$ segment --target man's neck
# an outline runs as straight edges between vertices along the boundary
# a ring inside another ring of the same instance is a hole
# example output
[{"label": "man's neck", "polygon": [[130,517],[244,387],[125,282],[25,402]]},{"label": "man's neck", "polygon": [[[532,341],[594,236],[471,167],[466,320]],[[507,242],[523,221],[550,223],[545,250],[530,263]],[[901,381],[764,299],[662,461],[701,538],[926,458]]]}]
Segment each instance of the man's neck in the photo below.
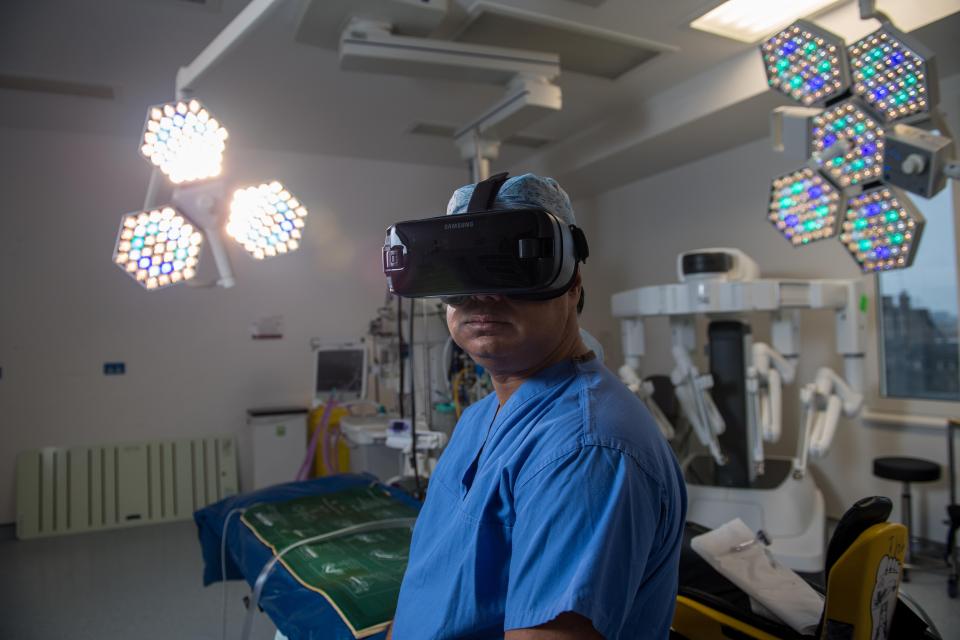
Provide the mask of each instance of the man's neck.
[{"label": "man's neck", "polygon": [[521,371],[499,372],[491,368],[490,372],[493,385],[500,407],[503,407],[516,390],[528,379],[544,369],[563,361],[586,354],[589,350],[583,342],[578,329],[569,335],[569,337],[560,343],[557,348],[538,363]]}]

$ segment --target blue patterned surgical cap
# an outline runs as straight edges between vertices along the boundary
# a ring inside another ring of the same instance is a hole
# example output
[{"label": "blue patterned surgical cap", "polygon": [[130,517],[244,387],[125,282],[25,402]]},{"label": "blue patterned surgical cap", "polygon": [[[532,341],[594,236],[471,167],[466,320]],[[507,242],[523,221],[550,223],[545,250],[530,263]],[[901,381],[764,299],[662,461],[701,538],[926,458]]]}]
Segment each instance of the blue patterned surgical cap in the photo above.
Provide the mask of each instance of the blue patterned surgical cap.
[{"label": "blue patterned surgical cap", "polygon": [[[501,187],[493,203],[493,209],[515,209],[529,207],[538,207],[553,213],[568,224],[576,225],[573,209],[568,195],[554,179],[529,173],[509,178]],[[459,188],[453,194],[447,206],[447,215],[465,213],[476,185],[471,184]]]}]

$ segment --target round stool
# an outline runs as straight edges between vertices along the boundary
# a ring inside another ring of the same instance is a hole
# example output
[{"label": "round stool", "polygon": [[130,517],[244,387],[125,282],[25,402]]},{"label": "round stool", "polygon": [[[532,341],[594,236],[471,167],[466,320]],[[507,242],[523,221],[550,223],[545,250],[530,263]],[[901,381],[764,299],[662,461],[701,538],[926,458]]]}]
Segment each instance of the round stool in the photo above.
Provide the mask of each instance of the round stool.
[{"label": "round stool", "polygon": [[936,463],[922,459],[907,457],[882,457],[874,459],[873,470],[874,475],[881,478],[902,482],[902,513],[903,523],[906,527],[908,544],[905,554],[905,565],[903,575],[904,582],[908,580],[907,567],[911,563],[913,533],[912,522],[911,493],[910,486],[912,482],[933,482],[940,479],[941,467]]}]

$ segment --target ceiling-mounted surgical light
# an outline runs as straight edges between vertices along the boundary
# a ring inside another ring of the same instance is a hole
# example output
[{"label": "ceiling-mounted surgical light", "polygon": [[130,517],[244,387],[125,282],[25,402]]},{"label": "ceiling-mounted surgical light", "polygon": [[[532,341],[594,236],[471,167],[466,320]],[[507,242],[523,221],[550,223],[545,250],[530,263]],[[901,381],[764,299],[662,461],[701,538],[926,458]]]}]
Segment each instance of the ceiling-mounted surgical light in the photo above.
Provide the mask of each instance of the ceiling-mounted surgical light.
[{"label": "ceiling-mounted surgical light", "polygon": [[858,96],[887,122],[891,122],[928,116],[937,103],[937,82],[933,53],[891,25],[887,24],[849,47],[848,51],[851,63],[853,79],[853,93]]},{"label": "ceiling-mounted surgical light", "polygon": [[230,207],[230,214],[226,229],[228,234],[239,242],[254,258],[261,259],[287,253],[296,250],[299,246],[308,210],[277,180],[269,183],[238,189],[234,194]]},{"label": "ceiling-mounted surgical light", "polygon": [[207,179],[220,175],[222,168],[222,159],[228,133],[200,102],[194,99],[187,101],[180,101],[151,107],[148,112],[140,149],[141,154],[149,160],[175,184]]},{"label": "ceiling-mounted surgical light", "polygon": [[832,185],[817,172],[809,168],[804,168],[773,179],[768,212],[768,218],[780,232],[795,246],[831,237],[836,234],[838,214],[840,207],[840,194]]},{"label": "ceiling-mounted surgical light", "polygon": [[885,141],[883,128],[870,114],[853,100],[847,100],[827,110],[813,118],[812,147],[811,152],[816,163],[833,182],[842,188],[870,182],[881,178]]},{"label": "ceiling-mounted surgical light", "polygon": [[844,92],[851,85],[843,39],[806,21],[797,21],[765,41],[761,46],[768,83],[771,88],[780,92],[807,106],[822,103]]},{"label": "ceiling-mounted surgical light", "polygon": [[895,268],[905,268],[911,265],[917,250],[925,220],[903,193],[892,187],[878,186],[848,200],[841,240],[864,272],[880,271]]},{"label": "ceiling-mounted surgical light", "polygon": [[167,206],[147,211],[142,211],[126,214],[122,219],[114,254],[114,262],[147,290],[163,288],[194,277],[204,237],[182,214],[172,207]]}]

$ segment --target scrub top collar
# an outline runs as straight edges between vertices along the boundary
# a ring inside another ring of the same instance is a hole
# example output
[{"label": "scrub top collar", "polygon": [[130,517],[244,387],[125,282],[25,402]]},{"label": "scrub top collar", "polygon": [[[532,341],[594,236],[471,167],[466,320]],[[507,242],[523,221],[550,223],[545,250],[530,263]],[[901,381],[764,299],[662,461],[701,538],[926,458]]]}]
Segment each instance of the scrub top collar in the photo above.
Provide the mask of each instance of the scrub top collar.
[{"label": "scrub top collar", "polygon": [[491,393],[489,404],[484,410],[482,422],[489,425],[486,435],[480,448],[481,452],[486,442],[496,431],[501,424],[530,400],[551,388],[576,375],[581,365],[596,362],[596,357],[594,351],[589,351],[581,355],[560,361],[539,371],[523,382],[501,408],[496,401],[496,394]]}]

